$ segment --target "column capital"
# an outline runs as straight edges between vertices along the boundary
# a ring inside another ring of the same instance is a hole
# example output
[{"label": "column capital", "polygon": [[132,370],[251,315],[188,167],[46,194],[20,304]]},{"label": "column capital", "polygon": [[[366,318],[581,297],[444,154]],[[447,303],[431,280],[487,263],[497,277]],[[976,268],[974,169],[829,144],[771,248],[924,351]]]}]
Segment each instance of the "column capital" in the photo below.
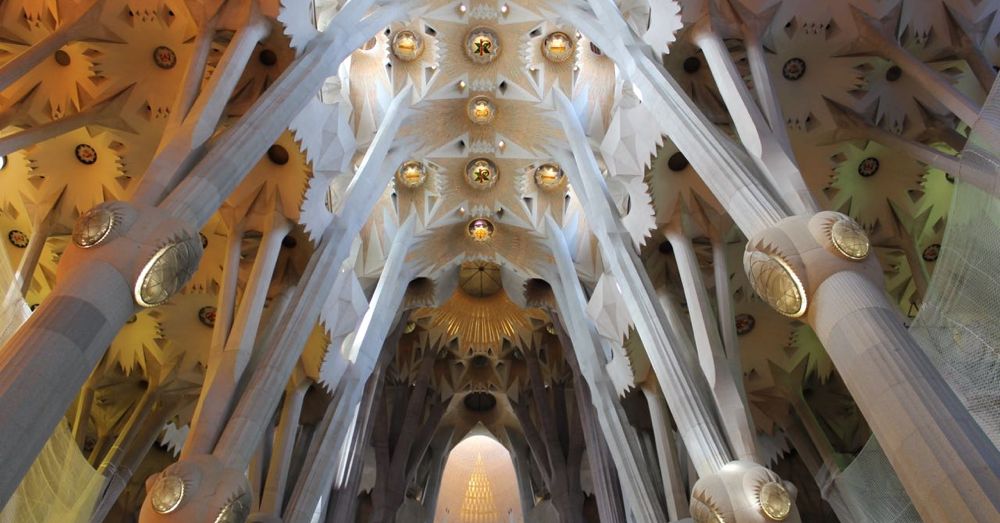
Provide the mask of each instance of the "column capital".
[{"label": "column capital", "polygon": [[133,300],[141,307],[152,307],[164,303],[185,284],[195,271],[203,253],[203,248],[199,233],[194,226],[171,216],[158,208],[121,201],[101,203],[80,216],[72,232],[72,243],[64,253],[58,269],[60,277],[71,271],[85,270],[94,263],[102,263],[112,266],[133,288]]},{"label": "column capital", "polygon": [[778,521],[789,523],[797,523],[801,521],[795,502],[797,490],[791,483],[783,480],[772,471],[756,463],[744,461],[735,461],[727,464],[717,472],[699,479],[692,488],[691,514],[695,522],[711,523],[720,521],[740,523],[767,523]]},{"label": "column capital", "polygon": [[867,234],[859,224],[846,215],[831,211],[823,211],[815,214],[789,217],[749,238],[744,256],[744,268],[756,293],[780,313],[790,317],[801,317],[813,314],[810,305],[817,288],[833,274],[844,271],[857,272],[877,286],[882,286],[882,274],[877,259],[871,255],[871,246]]}]

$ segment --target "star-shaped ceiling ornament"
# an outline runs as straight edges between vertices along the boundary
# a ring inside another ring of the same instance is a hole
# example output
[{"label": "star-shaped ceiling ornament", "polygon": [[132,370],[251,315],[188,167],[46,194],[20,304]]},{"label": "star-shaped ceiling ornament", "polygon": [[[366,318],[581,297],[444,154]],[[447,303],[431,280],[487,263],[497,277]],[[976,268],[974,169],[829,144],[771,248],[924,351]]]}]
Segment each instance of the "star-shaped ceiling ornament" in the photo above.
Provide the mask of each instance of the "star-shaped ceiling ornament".
[{"label": "star-shaped ceiling ornament", "polygon": [[[502,220],[495,215],[474,215],[469,213],[455,212],[436,223],[426,236],[412,247],[410,257],[424,261],[428,271],[434,273],[466,260],[481,260],[490,261],[528,274],[537,275],[551,260],[546,247],[541,244],[536,232],[532,228],[519,226],[506,222],[506,214]],[[470,227],[478,220],[488,220],[494,229],[484,241],[479,241],[471,236]]]},{"label": "star-shaped ceiling ornament", "polygon": [[466,81],[472,89],[482,91],[493,91],[500,88],[517,90],[521,94],[540,98],[540,93],[535,83],[530,77],[518,50],[522,42],[541,21],[540,17],[533,17],[524,10],[508,2],[505,14],[496,2],[471,2],[465,14],[461,16],[458,10],[447,8],[428,12],[425,16],[427,24],[436,28],[441,57],[439,70],[428,85],[428,91],[447,89],[457,81]]},{"label": "star-shaped ceiling ornament", "polygon": [[[519,193],[517,172],[531,164],[524,160],[510,160],[498,158],[483,157],[470,159],[462,158],[439,158],[432,161],[439,167],[437,171],[439,196],[428,221],[430,227],[460,209],[465,209],[471,214],[482,213],[492,214],[502,210],[505,214],[505,218],[520,226],[527,226],[532,222],[529,209]],[[484,168],[471,165],[480,160],[487,160],[495,166],[495,173],[491,174],[483,172]],[[490,175],[494,180],[488,188],[479,187],[479,180],[487,182]]]},{"label": "star-shaped ceiling ornament", "polygon": [[541,93],[546,93],[557,84],[567,93],[571,92],[575,72],[579,70],[577,56],[584,52],[579,45],[583,38],[572,27],[545,22],[531,32],[521,51],[524,55],[528,64],[528,70]]}]

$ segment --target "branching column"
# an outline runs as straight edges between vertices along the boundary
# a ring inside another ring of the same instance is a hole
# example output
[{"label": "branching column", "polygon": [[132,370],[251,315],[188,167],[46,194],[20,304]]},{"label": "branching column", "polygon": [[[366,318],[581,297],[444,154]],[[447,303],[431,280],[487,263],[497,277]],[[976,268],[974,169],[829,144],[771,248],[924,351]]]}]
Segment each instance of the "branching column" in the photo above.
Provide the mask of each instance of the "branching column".
[{"label": "branching column", "polygon": [[[373,523],[390,523],[395,520],[397,511],[403,503],[411,474],[416,468],[416,463],[411,463],[411,452],[415,451],[422,456],[434,433],[448,404],[447,400],[431,399],[427,415],[423,416],[428,396],[436,394],[430,387],[434,364],[437,358],[436,347],[430,346],[425,349],[411,387],[410,379],[396,386],[403,387],[407,396],[404,409],[401,405],[395,405],[390,415],[385,405],[377,405],[376,429],[373,435],[373,443],[376,453],[377,473],[375,489],[373,493],[374,511],[372,518]],[[394,441],[390,441],[392,435],[396,436]]]},{"label": "branching column", "polygon": [[[242,475],[270,420],[293,368],[302,353],[306,340],[331,292],[339,292],[347,280],[341,266],[350,251],[350,247],[385,187],[395,168],[411,152],[406,148],[393,148],[393,141],[408,109],[412,89],[406,88],[398,94],[387,111],[384,124],[376,135],[347,191],[341,211],[329,226],[306,268],[299,286],[295,288],[289,306],[269,339],[262,358],[211,456],[195,456],[188,462],[182,461],[174,466],[202,468],[205,474],[213,474],[225,485],[214,492],[193,492],[189,512],[182,510],[164,516],[155,513],[149,506],[149,498],[143,507],[142,521],[178,521],[187,518],[197,518],[227,504],[228,497],[244,493],[248,488]],[[406,250],[406,242],[389,255],[402,258]],[[360,330],[364,332],[374,320],[367,314]],[[380,322],[386,313],[382,310],[377,318]]]},{"label": "branching column", "polygon": [[752,68],[754,84],[758,95],[769,111],[769,122],[747,88],[746,82],[738,70],[716,26],[720,24],[719,15],[710,1],[709,14],[695,26],[693,38],[704,54],[742,143],[774,186],[787,206],[796,213],[814,212],[817,208],[796,164],[777,102],[766,69],[761,62],[763,53],[760,42],[752,31],[746,42],[748,58]]},{"label": "branching column", "polygon": [[738,459],[759,462],[756,446],[756,432],[742,391],[742,375],[734,375],[731,371],[709,297],[691,239],[681,232],[678,227],[667,227],[666,236],[672,247],[688,306],[694,339],[702,369],[711,388],[734,453]]},{"label": "branching column", "polygon": [[[636,253],[630,237],[624,230],[596,161],[593,151],[569,100],[562,93],[555,91],[557,110],[573,154],[574,166],[568,161],[562,162],[577,195],[588,212],[588,222],[597,238],[603,260],[620,287],[622,297],[677,422],[680,431],[700,475],[707,475],[720,469],[732,459],[726,440],[720,429],[705,377],[698,368],[692,354],[682,351],[675,334],[666,327],[668,323],[663,311],[654,300],[651,283]],[[558,153],[564,160],[566,155]]]},{"label": "branching column", "polygon": [[601,429],[590,391],[582,375],[576,355],[563,326],[556,323],[557,331],[566,359],[573,371],[573,389],[585,440],[587,455],[601,521],[608,523],[623,523],[627,521],[623,501],[624,497],[608,444]]},{"label": "branching column", "polygon": [[586,314],[586,301],[565,239],[557,224],[550,218],[546,225],[548,243],[555,259],[557,272],[551,284],[559,311],[557,317],[570,341],[581,374],[590,388],[590,397],[597,417],[614,459],[630,511],[643,520],[664,520],[664,515],[653,489],[653,483],[644,464],[642,449],[638,446],[638,438],[619,400],[605,368],[604,349],[600,338]]},{"label": "branching column", "polygon": [[[563,523],[577,523],[583,521],[583,495],[580,482],[580,468],[584,447],[582,435],[579,426],[578,412],[571,412],[561,408],[557,414],[553,401],[565,401],[565,387],[561,384],[551,383],[546,387],[536,346],[523,354],[528,372],[528,385],[531,392],[529,401],[526,391],[512,407],[539,466],[547,472],[547,484],[553,505],[556,509]],[[571,423],[575,429],[566,430]],[[557,399],[562,394],[562,400]]]},{"label": "branching column", "polygon": [[[291,229],[292,223],[273,210],[263,218],[267,223],[240,303],[224,346],[213,346],[203,387],[191,426],[191,430],[182,452],[183,456],[208,452],[213,448],[229,415],[238,384],[249,361],[258,329],[273,271],[284,239]],[[230,239],[232,245],[238,245],[242,235]],[[233,272],[224,274],[224,278],[236,278]],[[219,326],[224,330],[228,322],[223,321]],[[228,287],[224,292],[232,292]],[[239,233],[238,227],[233,233]],[[227,312],[227,318],[233,313]]]},{"label": "branching column", "polygon": [[656,446],[658,462],[670,519],[675,520],[689,516],[689,508],[687,491],[681,475],[681,467],[670,417],[664,398],[657,385],[651,384],[642,387],[649,408]]},{"label": "branching column", "polygon": [[[366,14],[370,3],[355,0],[342,10],[334,24],[336,31],[323,33],[215,146],[159,208],[113,201],[97,207],[89,217],[109,226],[110,232],[90,247],[69,246],[60,262],[58,282],[50,295],[4,347],[0,359],[0,447],[0,458],[7,471],[0,480],[0,503],[5,503],[93,368],[124,323],[136,311],[137,281],[169,245],[176,261],[163,268],[168,297],[193,273],[201,253],[198,231],[258,160],[349,53],[391,20],[405,16],[407,4],[401,3]],[[353,209],[348,222],[368,215]]]}]

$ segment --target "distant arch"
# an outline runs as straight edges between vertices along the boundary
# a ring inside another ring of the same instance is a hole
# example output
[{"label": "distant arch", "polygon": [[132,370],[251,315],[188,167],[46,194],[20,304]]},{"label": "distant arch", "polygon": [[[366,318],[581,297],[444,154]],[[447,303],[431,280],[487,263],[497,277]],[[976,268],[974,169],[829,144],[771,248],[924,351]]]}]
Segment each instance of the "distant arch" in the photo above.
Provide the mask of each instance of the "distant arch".
[{"label": "distant arch", "polygon": [[443,475],[434,521],[438,523],[523,523],[523,513],[518,492],[517,478],[511,456],[507,449],[490,435],[475,434],[468,437],[455,446],[449,454]]}]

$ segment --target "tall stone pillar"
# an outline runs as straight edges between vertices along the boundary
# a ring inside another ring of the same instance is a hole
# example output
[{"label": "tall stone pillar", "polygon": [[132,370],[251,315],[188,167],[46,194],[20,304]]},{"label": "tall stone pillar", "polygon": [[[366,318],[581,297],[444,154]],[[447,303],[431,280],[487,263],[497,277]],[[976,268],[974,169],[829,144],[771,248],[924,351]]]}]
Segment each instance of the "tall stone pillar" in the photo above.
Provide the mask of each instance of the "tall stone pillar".
[{"label": "tall stone pillar", "polygon": [[[684,443],[701,478],[693,487],[691,510],[695,518],[716,518],[743,523],[765,522],[763,513],[774,504],[773,515],[794,523],[800,519],[794,503],[795,488],[756,462],[734,461],[722,430],[706,379],[691,354],[683,350],[677,334],[667,327],[671,323],[655,298],[654,289],[617,212],[586,136],[569,100],[561,93],[555,92],[554,97],[562,125],[572,149],[575,166],[571,166],[565,154],[553,150],[553,155],[560,159],[581,202],[588,210],[588,224],[598,241],[604,263],[613,276],[673,415]],[[753,493],[747,485],[760,485],[762,490]]]},{"label": "tall stone pillar", "polygon": [[802,318],[814,328],[924,521],[986,522],[1000,520],[1000,454],[904,326],[902,316],[883,291],[882,274],[863,229],[848,217],[836,212],[822,212],[813,216],[793,217],[779,222],[775,227],[751,238],[743,262],[755,291],[774,308],[786,316]]},{"label": "tall stone pillar", "polygon": [[[250,110],[186,176],[182,182],[156,208],[141,203],[109,202],[95,207],[79,220],[77,236],[60,261],[57,285],[36,312],[3,347],[0,362],[0,456],[6,470],[0,479],[0,505],[6,502],[92,370],[126,320],[140,307],[160,305],[181,288],[195,270],[202,252],[197,233],[255,163],[315,94],[344,58],[378,30],[407,13],[407,3],[401,2],[369,12],[372,2],[350,2],[333,21],[330,31],[323,33]],[[0,84],[8,80],[14,69],[9,65],[0,72]],[[157,201],[170,188],[165,186],[148,200]],[[21,56],[32,57],[39,53],[32,51]],[[44,45],[55,45],[47,38]],[[40,54],[50,57],[52,50]]]},{"label": "tall stone pillar", "polygon": [[[396,96],[386,113],[385,122],[373,140],[345,196],[342,210],[325,232],[318,248],[313,254],[282,318],[266,347],[265,352],[211,455],[196,455],[175,464],[149,482],[151,495],[159,482],[170,482],[193,475],[203,477],[208,485],[188,490],[189,502],[166,510],[154,507],[149,494],[143,506],[141,521],[190,521],[229,509],[250,512],[249,487],[243,473],[275,409],[289,377],[304,348],[305,343],[328,297],[347,281],[341,267],[353,242],[396,168],[410,152],[406,147],[395,147],[395,136],[408,109],[412,88],[405,88]],[[395,307],[370,309],[358,331],[378,332],[393,316],[399,305],[397,300]],[[394,246],[387,262],[400,268],[411,238]],[[403,297],[404,285],[401,291],[394,287],[377,292],[373,300],[391,301],[391,296]],[[361,350],[363,337],[355,340],[350,359],[375,357]],[[410,236],[414,227],[412,219],[400,228],[401,239]]]}]

